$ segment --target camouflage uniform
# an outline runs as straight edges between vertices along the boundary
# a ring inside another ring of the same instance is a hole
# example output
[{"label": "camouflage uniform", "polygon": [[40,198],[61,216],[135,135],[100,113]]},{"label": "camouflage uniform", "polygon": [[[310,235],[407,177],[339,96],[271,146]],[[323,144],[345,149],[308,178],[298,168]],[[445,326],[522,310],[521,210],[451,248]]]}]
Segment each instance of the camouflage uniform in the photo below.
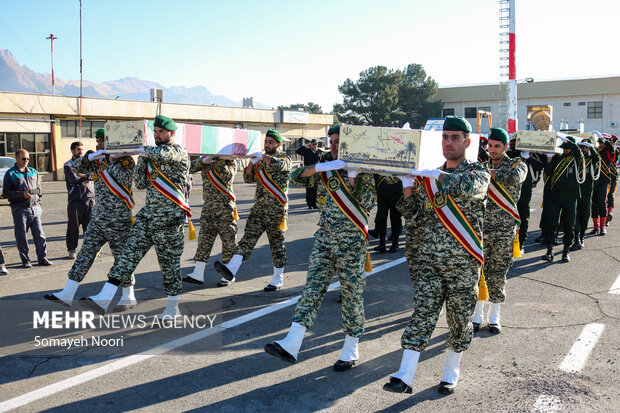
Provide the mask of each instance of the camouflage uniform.
[{"label": "camouflage uniform", "polygon": [[[102,161],[101,167],[105,169],[99,169],[96,161],[88,161],[88,155],[93,151],[88,151],[85,155],[74,162],[73,168],[76,173],[92,173],[94,178],[95,196],[95,206],[88,226],[84,236],[84,241],[73,265],[68,274],[68,278],[79,283],[83,280],[103,245],[107,242],[115,259],[118,257],[127,239],[131,229],[131,211],[123,200],[112,192],[100,177],[101,171],[106,170],[122,185],[131,190],[135,163],[132,157],[122,157],[112,161],[106,155],[107,168]],[[131,285],[135,282],[132,276]]]},{"label": "camouflage uniform", "polygon": [[283,190],[288,187],[289,179],[289,174],[291,170],[291,160],[284,152],[280,151],[273,155],[269,165],[260,160],[251,174],[244,173],[244,183],[257,183],[255,195],[255,201],[247,220],[243,237],[238,243],[235,254],[242,255],[244,261],[249,258],[260,236],[266,231],[271,250],[273,267],[282,268],[286,265],[285,231],[279,227],[281,222],[287,218],[288,210],[288,201],[284,206],[260,183],[257,172],[264,168],[278,186]]},{"label": "camouflage uniform", "polygon": [[[489,301],[495,303],[505,302],[505,291],[506,275],[513,262],[513,242],[516,236],[517,226],[514,218],[489,198],[484,216],[484,242],[483,247],[485,260],[484,273],[489,293]],[[520,196],[521,184],[525,180],[528,166],[517,158],[513,159],[505,156],[498,164],[487,164],[488,167],[496,170],[495,181],[503,186],[512,199],[516,203]]]},{"label": "camouflage uniform", "polygon": [[207,263],[215,240],[218,234],[222,242],[222,261],[228,264],[234,253],[236,244],[237,224],[233,217],[235,202],[215,187],[207,176],[207,172],[214,171],[232,191],[234,178],[237,170],[237,166],[235,160],[226,160],[220,159],[213,163],[204,164],[200,158],[191,163],[190,173],[201,172],[203,183],[203,195],[204,205],[201,212],[197,251],[194,260]]},{"label": "camouflage uniform", "polygon": [[[419,252],[419,270],[414,299],[415,311],[412,315],[401,339],[402,348],[418,351],[423,351],[426,347],[437,322],[442,306],[445,300],[449,329],[447,340],[447,347],[455,352],[460,352],[468,348],[473,336],[472,318],[477,298],[478,284],[481,267],[478,261],[467,252],[441,222],[434,211],[424,188],[419,184],[410,198],[399,200],[399,207],[401,211],[409,210],[409,216],[416,215],[423,234]],[[482,234],[485,205],[490,175],[487,169],[481,163],[465,160],[453,169],[439,168],[450,174],[443,176],[443,193],[452,197],[472,226],[478,235]]]},{"label": "camouflage uniform", "polygon": [[[415,213],[410,209],[403,208],[403,201],[397,203],[397,208],[401,214],[405,218],[406,234],[406,241],[405,254],[408,265],[410,277],[415,288],[419,270],[419,249],[422,242],[424,225],[423,221],[424,215]],[[419,191],[421,183],[419,180],[414,180],[414,191]]]},{"label": "camouflage uniform", "polygon": [[[301,298],[298,302],[292,320],[308,328],[312,327],[325,294],[333,276],[337,274],[341,282],[342,304],[342,326],[345,334],[354,337],[359,337],[363,334],[365,317],[364,313],[363,292],[366,284],[364,267],[367,249],[367,241],[365,236],[341,210],[329,194],[318,173],[313,176],[320,181],[317,194],[320,217],[314,243],[309,259],[309,267]],[[357,175],[354,188],[350,187],[346,170],[338,170],[341,177],[365,211],[370,211],[375,203],[375,192],[373,175],[364,173]],[[303,167],[294,171],[291,175],[291,182],[298,186],[307,186],[313,177],[298,178],[298,175],[303,171]]]},{"label": "camouflage uniform", "polygon": [[[130,284],[130,277],[141,260],[151,247],[155,247],[162,275],[163,290],[167,296],[177,296],[181,289],[180,258],[184,248],[183,229],[186,215],[184,210],[160,193],[148,180],[146,175],[147,163],[145,158],[139,157],[135,168],[134,183],[137,189],[146,189],[146,205],[138,212],[126,243],[120,255],[116,260],[108,275],[110,283],[127,288]],[[180,189],[186,188],[190,161],[186,150],[178,144],[171,143],[166,145],[156,146],[144,146],[145,151],[162,173]]]}]

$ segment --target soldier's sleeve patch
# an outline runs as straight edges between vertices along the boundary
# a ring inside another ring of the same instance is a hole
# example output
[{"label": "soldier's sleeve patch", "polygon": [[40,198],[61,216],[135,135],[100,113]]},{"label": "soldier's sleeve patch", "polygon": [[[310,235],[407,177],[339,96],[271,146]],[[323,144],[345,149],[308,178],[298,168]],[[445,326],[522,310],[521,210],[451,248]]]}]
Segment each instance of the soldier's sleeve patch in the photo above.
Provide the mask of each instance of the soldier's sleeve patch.
[{"label": "soldier's sleeve patch", "polygon": [[517,166],[522,162],[518,160],[516,161],[512,164],[512,167],[516,167]]},{"label": "soldier's sleeve patch", "polygon": [[133,168],[133,161],[129,159],[124,159],[121,164],[124,168],[129,169],[129,168]]}]

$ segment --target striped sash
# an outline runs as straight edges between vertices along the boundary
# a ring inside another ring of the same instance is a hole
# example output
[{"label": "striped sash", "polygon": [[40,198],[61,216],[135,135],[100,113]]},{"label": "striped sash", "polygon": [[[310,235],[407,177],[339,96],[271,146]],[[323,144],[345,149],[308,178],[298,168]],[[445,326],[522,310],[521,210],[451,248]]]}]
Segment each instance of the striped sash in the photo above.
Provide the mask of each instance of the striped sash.
[{"label": "striped sash", "polygon": [[98,174],[102,180],[111,192],[115,195],[123,200],[129,209],[132,210],[135,204],[134,200],[132,196],[132,191],[122,184],[107,170],[108,164],[107,160],[97,159]]},{"label": "striped sash", "polygon": [[231,187],[226,184],[215,170],[207,170],[206,174],[208,178],[215,188],[230,198],[234,202],[236,201],[236,197]]},{"label": "striped sash", "polygon": [[492,178],[490,182],[488,194],[491,199],[503,210],[513,217],[517,226],[520,226],[521,221],[516,204],[510,195],[500,183],[496,182],[496,180]]},{"label": "striped sash", "polygon": [[338,171],[326,171],[320,173],[321,179],[329,194],[340,209],[364,235],[368,245],[368,216],[362,207],[359,202],[351,192],[342,178]]},{"label": "striped sash", "polygon": [[551,178],[551,184],[550,188],[554,188],[553,187],[558,180],[566,171],[574,159],[574,156],[570,155],[563,158],[558,164],[554,170],[552,175]]},{"label": "striped sash", "polygon": [[469,253],[482,265],[484,264],[482,241],[474,229],[450,195],[446,195],[441,192],[442,186],[438,180],[428,178],[424,178],[424,185],[426,192],[431,204],[439,219],[446,228],[465,249]]},{"label": "striped sash", "polygon": [[270,175],[269,175],[263,167],[257,173],[259,180],[265,189],[275,197],[282,205],[286,205],[288,201],[288,184],[284,189],[284,190],[280,188]]},{"label": "striped sash", "polygon": [[147,178],[156,190],[184,210],[188,218],[192,216],[190,207],[186,200],[182,191],[159,170],[152,160],[148,157],[147,162]]}]

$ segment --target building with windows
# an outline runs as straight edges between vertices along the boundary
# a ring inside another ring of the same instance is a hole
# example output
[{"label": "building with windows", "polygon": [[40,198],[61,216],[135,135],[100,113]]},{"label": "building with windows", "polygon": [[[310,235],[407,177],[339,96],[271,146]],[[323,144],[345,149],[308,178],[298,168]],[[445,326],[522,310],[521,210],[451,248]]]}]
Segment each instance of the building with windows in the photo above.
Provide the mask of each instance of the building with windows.
[{"label": "building with windows", "polygon": [[13,156],[17,149],[24,148],[30,152],[30,166],[35,167],[44,180],[64,180],[63,165],[71,156],[70,145],[77,140],[83,141],[85,149],[95,149],[95,130],[103,127],[107,121],[151,119],[158,113],[168,116],[181,123],[191,123],[258,130],[264,133],[270,128],[275,128],[292,141],[284,143],[285,150],[292,158],[297,158],[295,151],[306,139],[324,138],[333,122],[333,116],[275,110],[153,102],[60,96],[7,92],[0,92],[0,155]]},{"label": "building with windows", "polygon": [[[582,121],[585,131],[597,130],[617,135],[620,131],[620,76],[596,78],[525,82],[518,83],[517,103],[518,129],[528,129],[527,106],[540,105],[548,105],[552,107],[552,123],[554,130],[577,129]],[[465,116],[476,128],[478,110],[491,111],[493,126],[506,128],[506,93],[504,85],[496,84],[465,86],[439,88],[438,97],[443,103],[442,116],[453,115]],[[485,121],[481,131],[485,133],[489,130]]]}]

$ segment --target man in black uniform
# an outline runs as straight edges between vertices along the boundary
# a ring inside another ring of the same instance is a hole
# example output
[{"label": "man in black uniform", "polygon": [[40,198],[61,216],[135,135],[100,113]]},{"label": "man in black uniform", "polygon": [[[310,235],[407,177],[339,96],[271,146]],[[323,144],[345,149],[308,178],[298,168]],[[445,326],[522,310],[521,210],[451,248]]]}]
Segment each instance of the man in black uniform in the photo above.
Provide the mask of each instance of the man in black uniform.
[{"label": "man in black uniform", "polygon": [[520,151],[515,149],[516,137],[510,140],[510,149],[506,154],[511,158],[515,158],[520,157],[527,166],[528,172],[525,180],[522,185],[520,197],[517,203],[517,207],[521,221],[519,229],[519,242],[521,249],[521,256],[524,252],[524,245],[527,239],[529,225],[530,211],[530,205],[532,194],[532,189],[535,188],[540,178],[541,172],[544,168],[544,163],[540,158],[538,154],[531,154],[526,151]]},{"label": "man in black uniform", "polygon": [[584,139],[578,144],[585,158],[585,181],[580,184],[581,195],[577,201],[577,205],[575,227],[575,239],[571,248],[571,252],[583,249],[584,236],[588,225],[592,204],[592,199],[594,180],[600,173],[600,157],[589,139]]},{"label": "man in black uniform", "polygon": [[[402,231],[402,222],[400,212],[395,208],[398,201],[402,196],[402,184],[399,178],[388,176],[382,176],[375,173],[374,177],[377,194],[377,211],[375,219],[375,229],[368,232],[374,238],[379,238],[379,245],[373,249],[378,252],[397,252],[399,248],[399,237]],[[388,211],[390,216],[392,236],[391,234],[392,245],[388,251],[386,248],[386,238]]]},{"label": "man in black uniform", "polygon": [[546,212],[545,221],[545,232],[547,247],[547,251],[542,260],[553,261],[553,247],[558,231],[560,215],[562,219],[563,239],[563,247],[562,262],[570,262],[569,251],[574,238],[574,226],[577,200],[580,196],[580,188],[577,175],[584,162],[583,154],[572,136],[567,137],[559,137],[563,142],[560,147],[564,150],[561,155],[554,155],[552,158],[548,157],[545,172],[548,177],[548,194],[544,200]]},{"label": "man in black uniform", "polygon": [[[303,157],[303,166],[306,167],[313,165],[319,162],[321,153],[318,149],[318,143],[316,139],[312,139],[310,143],[297,149],[296,153]],[[316,179],[312,179],[310,183],[306,188],[306,202],[309,209],[318,209],[317,202],[317,184]]]},{"label": "man in black uniform", "polygon": [[592,201],[592,209],[593,229],[591,234],[595,234],[606,235],[606,224],[608,213],[607,206],[609,185],[614,177],[617,176],[617,170],[615,164],[616,157],[615,148],[611,142],[611,136],[594,131],[594,133],[598,138],[598,150],[601,160],[601,173],[594,185]]}]

